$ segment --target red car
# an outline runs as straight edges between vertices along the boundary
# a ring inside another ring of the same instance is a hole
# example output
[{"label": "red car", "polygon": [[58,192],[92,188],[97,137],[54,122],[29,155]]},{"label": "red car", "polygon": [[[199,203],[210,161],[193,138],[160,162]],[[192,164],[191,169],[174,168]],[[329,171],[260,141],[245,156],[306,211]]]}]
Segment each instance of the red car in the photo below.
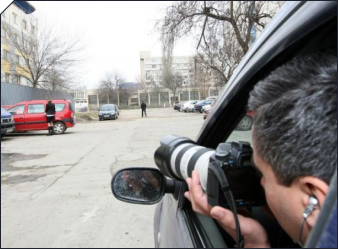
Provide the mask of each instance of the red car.
[{"label": "red car", "polygon": [[[29,101],[24,101],[16,104],[11,107],[8,112],[12,113],[15,121],[15,131],[48,130],[47,121],[46,116],[45,109],[47,102],[46,100],[33,100]],[[56,114],[55,112],[54,130],[55,134],[61,134],[65,132],[67,128],[75,127],[75,112],[72,103],[68,100],[51,100],[55,104]]]}]

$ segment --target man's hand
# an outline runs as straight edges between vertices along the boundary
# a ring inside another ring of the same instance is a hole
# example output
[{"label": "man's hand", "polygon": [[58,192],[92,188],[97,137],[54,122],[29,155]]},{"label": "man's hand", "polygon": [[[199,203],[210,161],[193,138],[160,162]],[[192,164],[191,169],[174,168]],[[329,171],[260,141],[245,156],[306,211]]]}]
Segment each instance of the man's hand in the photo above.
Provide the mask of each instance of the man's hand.
[{"label": "man's hand", "polygon": [[189,178],[186,180],[189,188],[189,191],[185,192],[185,197],[189,199],[192,204],[193,209],[194,211],[210,217],[210,212],[212,208],[213,207],[208,204],[207,198],[202,189],[199,178],[199,174],[197,171],[193,171],[192,174],[192,178]]},{"label": "man's hand", "polygon": [[[207,203],[207,197],[204,193],[200,184],[198,172],[194,171],[192,173],[192,178],[187,178],[187,183],[190,191],[185,193],[185,197],[189,199],[192,204],[193,210],[202,214],[216,219],[225,230],[232,238],[236,240],[236,225],[234,216],[232,212],[224,208],[218,206],[212,207]],[[245,248],[253,248],[257,247],[262,248],[266,248],[270,247],[267,234],[265,230],[260,223],[253,219],[238,215],[238,217],[240,224],[242,236],[244,237],[245,243]]]}]

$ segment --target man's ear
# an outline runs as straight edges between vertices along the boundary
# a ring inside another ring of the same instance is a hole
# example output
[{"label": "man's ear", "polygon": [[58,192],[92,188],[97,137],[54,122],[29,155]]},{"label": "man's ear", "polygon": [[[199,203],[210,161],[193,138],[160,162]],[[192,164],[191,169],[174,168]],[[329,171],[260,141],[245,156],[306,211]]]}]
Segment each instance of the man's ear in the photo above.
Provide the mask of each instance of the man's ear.
[{"label": "man's ear", "polygon": [[315,196],[318,201],[318,206],[314,208],[313,212],[312,212],[306,220],[306,223],[312,228],[314,225],[319,215],[320,209],[324,202],[329,189],[329,185],[327,183],[320,179],[312,176],[306,176],[301,178],[299,182],[301,190],[305,193],[304,198],[303,196],[302,203],[305,209],[309,204],[310,195],[311,196]]}]

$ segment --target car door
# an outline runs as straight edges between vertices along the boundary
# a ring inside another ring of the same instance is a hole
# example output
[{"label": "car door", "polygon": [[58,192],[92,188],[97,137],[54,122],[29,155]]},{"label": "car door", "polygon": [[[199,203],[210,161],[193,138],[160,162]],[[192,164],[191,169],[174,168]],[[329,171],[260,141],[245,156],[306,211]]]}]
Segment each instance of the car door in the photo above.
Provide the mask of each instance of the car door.
[{"label": "car door", "polygon": [[47,129],[47,121],[45,113],[45,104],[41,103],[36,103],[34,104],[28,104],[27,107],[27,111],[25,112],[25,116],[26,130],[43,130]]},{"label": "car door", "polygon": [[25,107],[26,107],[23,103],[22,105],[18,105],[11,108],[7,111],[10,112],[12,114],[15,122],[15,131],[25,131],[26,126],[25,123],[24,112],[25,114]]},{"label": "car door", "polygon": [[[274,69],[288,61],[299,53],[309,51],[326,48],[337,49],[337,15],[336,2],[295,2],[287,5],[280,12],[269,24],[268,28],[261,34],[259,38],[242,60],[231,78],[227,83],[214,108],[213,115],[203,126],[197,138],[197,144],[214,149],[223,141],[250,140],[250,131],[241,131],[236,136],[235,128],[247,112],[246,107],[250,92],[258,81],[264,78]],[[189,234],[193,247],[217,247],[224,243],[223,248],[227,248],[226,241],[230,241],[229,237],[219,225],[209,218],[203,217],[192,211],[191,205],[189,201],[177,202],[164,199],[158,208],[162,205],[161,212],[165,212],[159,223],[174,219],[177,223],[176,228],[180,232],[174,231],[169,225],[168,227],[159,225],[161,238],[165,235],[173,240],[177,237],[181,244],[176,247],[186,246],[178,234]],[[170,247],[170,242],[164,243],[163,241],[155,246]],[[185,190],[183,187],[177,195],[182,197]],[[178,217],[184,217],[184,225],[178,221]],[[155,244],[159,232],[155,231]],[[171,196],[165,198],[175,198]],[[167,201],[170,206],[166,206]]]}]

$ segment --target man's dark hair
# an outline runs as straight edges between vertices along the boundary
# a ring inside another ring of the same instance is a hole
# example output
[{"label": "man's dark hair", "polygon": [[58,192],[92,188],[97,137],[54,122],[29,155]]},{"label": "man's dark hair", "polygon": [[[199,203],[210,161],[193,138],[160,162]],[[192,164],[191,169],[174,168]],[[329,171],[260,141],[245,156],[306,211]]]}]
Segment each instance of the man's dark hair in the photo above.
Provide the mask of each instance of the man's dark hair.
[{"label": "man's dark hair", "polygon": [[326,52],[313,52],[306,55],[299,56],[275,70],[268,76],[257,84],[251,93],[249,101],[249,109],[255,112],[253,134],[253,140],[257,154],[271,166],[280,183],[286,186],[290,186],[295,178],[302,176],[315,176],[329,184],[336,168],[337,160],[337,58],[336,53]]}]

